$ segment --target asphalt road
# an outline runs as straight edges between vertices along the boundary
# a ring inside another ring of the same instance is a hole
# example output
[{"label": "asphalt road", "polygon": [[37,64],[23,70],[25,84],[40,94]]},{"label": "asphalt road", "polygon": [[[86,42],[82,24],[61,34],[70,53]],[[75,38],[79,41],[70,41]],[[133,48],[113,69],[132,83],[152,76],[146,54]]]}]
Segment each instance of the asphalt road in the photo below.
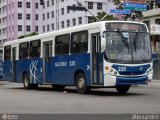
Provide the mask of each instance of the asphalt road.
[{"label": "asphalt road", "polygon": [[81,94],[77,94],[75,88],[71,87],[67,87],[63,92],[54,91],[51,86],[41,86],[36,90],[27,90],[23,89],[23,85],[22,84],[3,82],[5,81],[0,81],[0,114],[6,113],[27,114],[63,114],[137,114],[135,113],[159,114],[160,112],[160,82],[155,82],[150,85],[146,86],[142,86],[132,87],[128,93],[124,95],[117,93],[115,89],[111,88],[96,89],[92,90],[89,94],[85,95]]}]

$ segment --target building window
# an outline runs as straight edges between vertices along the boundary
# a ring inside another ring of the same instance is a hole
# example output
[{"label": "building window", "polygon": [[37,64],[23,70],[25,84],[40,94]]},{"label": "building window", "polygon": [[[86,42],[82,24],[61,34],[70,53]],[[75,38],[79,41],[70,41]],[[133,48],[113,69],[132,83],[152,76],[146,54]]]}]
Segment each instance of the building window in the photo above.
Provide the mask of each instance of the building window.
[{"label": "building window", "polygon": [[94,20],[94,18],[92,17],[88,17],[88,23],[92,23]]},{"label": "building window", "polygon": [[54,11],[52,11],[51,14],[52,14],[52,18],[54,18]]},{"label": "building window", "polygon": [[61,14],[64,15],[64,8],[61,8]]},{"label": "building window", "polygon": [[70,27],[70,20],[67,20],[67,27]]},{"label": "building window", "polygon": [[54,4],[54,0],[52,0],[52,7]]},{"label": "building window", "polygon": [[43,8],[44,10],[45,8],[45,3],[44,1]]},{"label": "building window", "polygon": [[102,10],[102,3],[97,3],[97,10]]},{"label": "building window", "polygon": [[65,35],[57,36],[55,40],[55,55],[60,55],[69,54],[69,49],[70,35],[68,34]]},{"label": "building window", "polygon": [[93,9],[93,2],[88,2],[88,9]]},{"label": "building window", "polygon": [[49,16],[49,11],[47,14],[47,19],[49,19],[50,15]]},{"label": "building window", "polygon": [[79,23],[79,25],[82,24],[82,17],[78,17]]},{"label": "building window", "polygon": [[70,13],[70,11],[67,7],[67,13]]},{"label": "building window", "polygon": [[160,19],[155,19],[155,24],[159,24],[160,26]]},{"label": "building window", "polygon": [[45,14],[43,14],[43,20],[45,20]]},{"label": "building window", "polygon": [[26,19],[29,20],[31,19],[31,15],[30,14],[26,14]]},{"label": "building window", "polygon": [[22,8],[22,2],[20,1],[18,1],[18,8]]},{"label": "building window", "polygon": [[73,26],[77,25],[76,24],[76,19],[74,17],[72,20]]},{"label": "building window", "polygon": [[49,7],[49,1],[47,1],[47,7]]},{"label": "building window", "polygon": [[38,28],[40,27],[36,26],[35,27],[35,31],[38,32]]},{"label": "building window", "polygon": [[45,32],[45,26],[43,26],[43,32]]},{"label": "building window", "polygon": [[27,25],[26,27],[26,31],[29,32],[31,31],[31,26]]},{"label": "building window", "polygon": [[54,30],[54,23],[52,23],[51,26],[52,26],[52,30]]},{"label": "building window", "polygon": [[31,3],[30,2],[26,2],[26,8],[31,8]]},{"label": "building window", "polygon": [[47,31],[50,31],[50,27],[51,26],[47,25]]},{"label": "building window", "polygon": [[38,16],[39,17],[37,13],[35,17],[36,17],[36,20],[38,20]]},{"label": "building window", "polygon": [[35,3],[35,8],[38,9],[38,3]]},{"label": "building window", "polygon": [[22,25],[18,25],[18,31],[22,31]]},{"label": "building window", "polygon": [[22,13],[18,13],[18,19],[21,20],[22,18]]},{"label": "building window", "polygon": [[88,32],[87,31],[83,31],[81,32],[73,33],[71,37],[71,44],[72,42],[71,47],[71,53],[86,53],[88,50]]},{"label": "building window", "polygon": [[61,27],[64,28],[64,21],[61,21]]}]

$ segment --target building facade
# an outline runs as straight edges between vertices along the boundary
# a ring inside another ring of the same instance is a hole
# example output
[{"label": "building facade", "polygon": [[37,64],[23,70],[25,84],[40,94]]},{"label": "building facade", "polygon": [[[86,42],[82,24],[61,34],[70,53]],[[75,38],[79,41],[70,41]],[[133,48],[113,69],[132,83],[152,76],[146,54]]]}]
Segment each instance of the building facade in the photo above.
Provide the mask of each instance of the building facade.
[{"label": "building facade", "polygon": [[153,55],[152,53],[153,61],[153,66],[154,70],[153,79],[160,79],[160,1],[158,0],[151,0],[153,1],[149,1],[147,2],[152,4],[149,7],[148,5],[149,10],[143,12],[143,19],[142,21],[147,24],[148,27],[150,31],[151,39],[152,51]]},{"label": "building facade", "polygon": [[[96,16],[97,12],[101,12],[104,11],[108,13],[109,13],[110,9],[114,7],[113,1],[111,0],[58,0],[44,0],[44,5],[40,5],[40,0],[0,0],[0,45],[7,41],[15,40],[16,39],[20,36],[28,34],[34,32],[36,32],[40,34],[46,32],[62,29],[69,27],[85,24],[89,23],[93,21],[93,16],[89,13],[91,12]],[[82,6],[82,5],[86,7],[90,12],[86,11],[77,11],[69,10],[68,11],[67,6]]]}]

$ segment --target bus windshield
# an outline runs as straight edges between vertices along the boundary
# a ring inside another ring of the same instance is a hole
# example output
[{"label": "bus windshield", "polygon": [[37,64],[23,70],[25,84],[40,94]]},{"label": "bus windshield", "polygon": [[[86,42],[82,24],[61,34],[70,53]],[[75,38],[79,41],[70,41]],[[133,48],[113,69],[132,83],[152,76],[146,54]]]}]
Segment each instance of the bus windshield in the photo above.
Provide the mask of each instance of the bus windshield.
[{"label": "bus windshield", "polygon": [[105,56],[106,60],[110,62],[126,64],[141,63],[151,62],[151,56],[150,39],[149,34],[145,32],[141,32],[123,31],[106,31],[105,33],[106,39],[106,43]]}]

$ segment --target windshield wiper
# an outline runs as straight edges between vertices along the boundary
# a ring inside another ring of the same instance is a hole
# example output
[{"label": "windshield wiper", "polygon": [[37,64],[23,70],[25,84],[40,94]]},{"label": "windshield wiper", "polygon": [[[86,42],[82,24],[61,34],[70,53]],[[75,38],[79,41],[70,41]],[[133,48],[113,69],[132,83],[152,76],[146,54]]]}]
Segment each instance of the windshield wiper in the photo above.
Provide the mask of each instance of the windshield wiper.
[{"label": "windshield wiper", "polygon": [[135,52],[137,52],[136,41],[137,43],[137,37],[139,33],[139,32],[140,31],[136,32],[136,34],[134,38],[134,44]]},{"label": "windshield wiper", "polygon": [[117,30],[117,32],[121,37],[123,39],[121,39],[123,43],[125,46],[126,47],[128,48],[128,54],[129,52],[129,44],[126,37],[125,38],[120,30]]}]

